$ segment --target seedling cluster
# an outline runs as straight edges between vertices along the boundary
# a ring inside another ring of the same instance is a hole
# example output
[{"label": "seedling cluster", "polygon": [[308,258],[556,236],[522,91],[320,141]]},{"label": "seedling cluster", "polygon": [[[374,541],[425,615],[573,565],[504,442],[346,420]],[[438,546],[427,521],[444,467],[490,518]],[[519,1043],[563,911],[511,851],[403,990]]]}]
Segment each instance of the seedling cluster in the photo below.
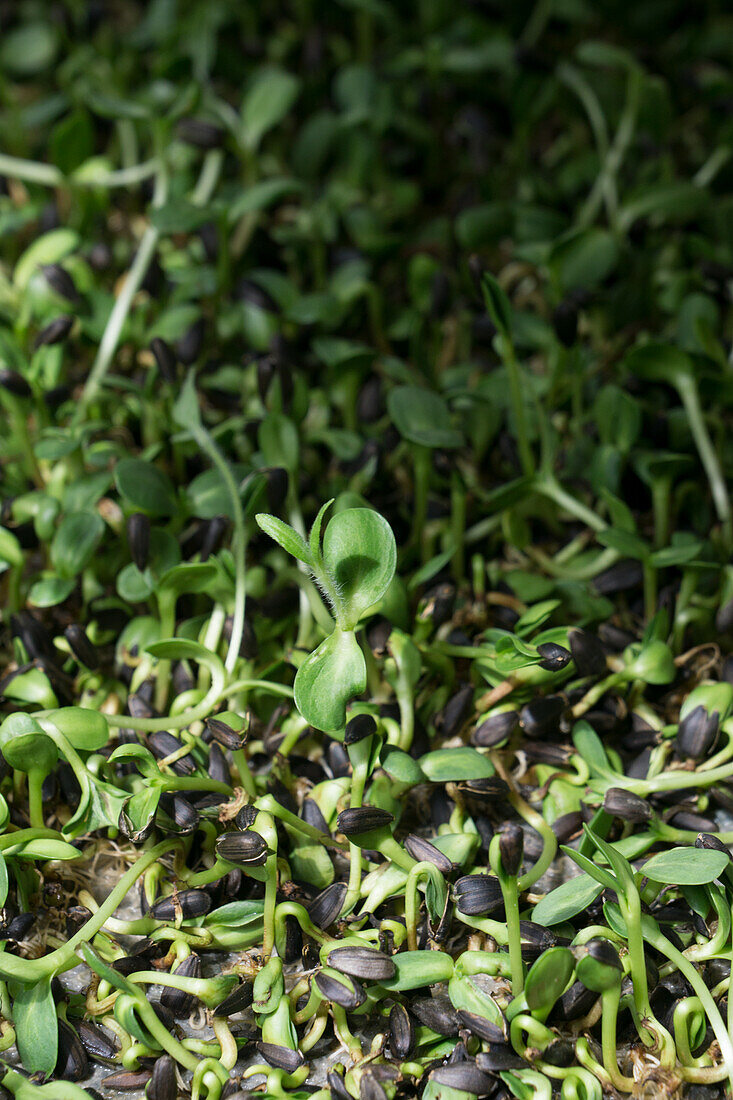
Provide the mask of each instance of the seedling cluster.
[{"label": "seedling cluster", "polygon": [[721,1100],[733,1091],[733,657],[731,294],[733,280],[730,13],[725,5],[347,0],[326,5],[122,0],[116,4],[0,2],[0,1097],[266,1100],[601,1100],[626,1095]]}]

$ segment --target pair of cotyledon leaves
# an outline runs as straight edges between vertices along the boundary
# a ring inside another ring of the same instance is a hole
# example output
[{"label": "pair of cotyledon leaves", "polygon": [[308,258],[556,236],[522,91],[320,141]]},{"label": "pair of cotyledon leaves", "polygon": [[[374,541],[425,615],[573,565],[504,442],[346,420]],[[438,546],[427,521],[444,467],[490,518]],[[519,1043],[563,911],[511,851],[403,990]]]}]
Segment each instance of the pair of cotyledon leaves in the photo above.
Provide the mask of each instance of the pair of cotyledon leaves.
[{"label": "pair of cotyledon leaves", "polygon": [[345,723],[345,708],[350,699],[364,691],[366,686],[366,663],[354,632],[362,616],[384,596],[393,578],[396,565],[396,545],[392,529],[382,516],[368,508],[350,508],[336,514],[326,526],[321,545],[321,528],[330,501],[319,511],[307,541],[290,526],[273,516],[262,514],[257,516],[258,525],[285,550],[307,566],[329,601],[336,623],[333,631],[308,657],[298,669],[294,686],[296,704],[302,715],[312,726],[325,731],[339,730]]}]

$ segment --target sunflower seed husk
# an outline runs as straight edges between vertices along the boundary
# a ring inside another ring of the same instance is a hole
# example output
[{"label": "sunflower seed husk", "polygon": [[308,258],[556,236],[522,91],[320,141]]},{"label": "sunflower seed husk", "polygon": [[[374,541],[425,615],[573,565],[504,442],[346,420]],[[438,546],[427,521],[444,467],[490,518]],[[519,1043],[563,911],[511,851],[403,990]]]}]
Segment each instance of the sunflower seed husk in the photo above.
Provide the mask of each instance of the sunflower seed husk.
[{"label": "sunflower seed husk", "polygon": [[[196,999],[194,995],[174,987],[164,986],[160,998],[160,1005],[171,1013],[177,1019],[185,1018],[192,1012],[196,1004]],[[202,973],[200,957],[193,953],[184,958],[173,973],[181,977],[200,978]]]},{"label": "sunflower seed husk", "polygon": [[214,1016],[227,1017],[243,1011],[251,1005],[253,1001],[253,987],[252,982],[241,982],[224,1000],[219,1003],[213,1011]]},{"label": "sunflower seed husk", "polygon": [[239,1080],[229,1079],[223,1087],[220,1100],[251,1100],[255,1094],[251,1090],[241,1089]]},{"label": "sunflower seed husk", "polygon": [[616,968],[621,973],[622,967],[618,952],[611,942],[604,938],[599,937],[592,939],[586,944],[587,954],[600,963]]},{"label": "sunflower seed husk", "polygon": [[345,727],[343,744],[347,745],[354,744],[372,735],[376,732],[376,722],[372,715],[368,714],[359,714],[349,720]]},{"label": "sunflower seed husk", "polygon": [[381,417],[384,405],[382,393],[382,381],[379,375],[373,373],[365,381],[361,387],[357,396],[356,407],[357,416],[360,423],[372,424]]},{"label": "sunflower seed husk", "polygon": [[440,714],[436,719],[436,724],[441,730],[442,735],[447,738],[457,734],[466,720],[472,708],[474,689],[472,684],[463,684],[448,701]]},{"label": "sunflower seed husk", "polygon": [[719,609],[716,615],[715,622],[716,631],[720,634],[729,632],[733,627],[733,599],[730,599],[723,605]]},{"label": "sunflower seed husk", "polygon": [[703,815],[685,811],[681,811],[671,816],[668,820],[671,825],[676,828],[694,832],[701,832],[710,833],[714,831],[716,827],[715,821],[711,818]]},{"label": "sunflower seed husk", "polygon": [[387,1100],[387,1094],[381,1083],[376,1077],[373,1072],[364,1072],[361,1077],[359,1083],[359,1090],[360,1100]]},{"label": "sunflower seed husk", "polygon": [[10,368],[5,367],[0,369],[0,386],[10,394],[15,397],[26,399],[32,396],[32,390],[29,384],[23,376],[17,371]]},{"label": "sunflower seed husk", "polygon": [[550,947],[555,946],[560,942],[557,936],[550,930],[533,922],[525,921],[520,921],[520,932],[523,957],[528,960],[533,960]]},{"label": "sunflower seed husk", "polygon": [[320,970],[315,976],[314,981],[323,998],[336,1004],[347,1010],[354,1010],[366,1001],[366,993],[356,980],[347,976],[342,979]]},{"label": "sunflower seed husk", "polygon": [[719,731],[719,715],[716,710],[710,715],[703,705],[698,705],[692,710],[680,721],[675,741],[675,751],[677,756],[681,758],[689,758],[696,761],[704,759],[713,751],[717,743]]},{"label": "sunflower seed husk", "polygon": [[[148,679],[139,687],[137,692],[129,694],[127,704],[130,715],[136,718],[150,718],[156,716],[151,704],[153,683]],[[180,744],[171,734],[171,746],[176,743]]]},{"label": "sunflower seed husk", "polygon": [[98,669],[100,662],[99,653],[88,637],[83,628],[78,624],[71,624],[64,630],[64,635],[73,654],[81,664],[91,670]]},{"label": "sunflower seed husk", "polygon": [[169,1054],[164,1054],[156,1059],[151,1079],[146,1088],[146,1100],[177,1100],[178,1092],[175,1064],[173,1059]]},{"label": "sunflower seed husk", "polygon": [[480,848],[483,853],[487,853],[495,832],[492,822],[485,814],[475,814],[474,818],[480,840]]},{"label": "sunflower seed husk", "polygon": [[534,700],[523,707],[520,713],[520,722],[528,737],[541,738],[553,736],[559,732],[559,724],[566,705],[564,699],[558,695],[548,695]]},{"label": "sunflower seed husk", "polygon": [[507,710],[490,716],[483,721],[473,732],[471,736],[472,743],[479,747],[496,747],[505,743],[517,727],[519,720],[519,713],[514,710]]},{"label": "sunflower seed husk", "polygon": [[409,1003],[409,1012],[418,1019],[420,1023],[438,1034],[448,1037],[458,1036],[461,1024],[460,1019],[447,996],[440,995],[435,997],[426,997],[416,998]]},{"label": "sunflower seed husk", "polygon": [[574,629],[569,632],[569,640],[570,650],[578,672],[580,676],[601,676],[606,672],[607,664],[606,655],[601,643],[593,634],[581,629]]},{"label": "sunflower seed husk", "polygon": [[506,1036],[503,1029],[486,1018],[474,1013],[464,1010],[458,1009],[458,1015],[461,1022],[470,1032],[483,1040],[493,1043],[502,1043],[506,1041]]},{"label": "sunflower seed husk", "polygon": [[578,811],[572,811],[557,818],[552,824],[551,828],[559,843],[566,843],[582,829],[583,819],[582,814]]},{"label": "sunflower seed husk", "polygon": [[479,1053],[476,1057],[476,1063],[479,1069],[488,1074],[495,1074],[516,1069],[526,1068],[527,1063],[506,1045],[492,1045],[489,1051]]},{"label": "sunflower seed husk", "polygon": [[465,1029],[462,1029],[464,1033],[454,1045],[445,1058],[444,1064],[446,1065],[465,1062],[469,1060],[469,1057],[466,1045],[466,1039],[469,1037],[465,1035]]},{"label": "sunflower seed husk", "polygon": [[629,762],[624,770],[627,777],[637,779],[644,779],[648,777],[649,769],[651,762],[652,748],[646,748]]},{"label": "sunflower seed husk", "polygon": [[[181,749],[182,743],[177,737],[164,730],[158,730],[147,735],[148,746],[158,760],[166,759]],[[196,769],[196,764],[190,754],[185,754],[168,765],[174,773],[180,776],[188,776],[193,774]]]},{"label": "sunflower seed husk", "polygon": [[550,1065],[565,1068],[573,1064],[575,1057],[575,1049],[573,1044],[564,1039],[558,1038],[550,1043],[543,1051],[542,1058]]},{"label": "sunflower seed husk", "polygon": [[558,339],[566,348],[570,348],[576,343],[578,330],[578,305],[571,299],[567,299],[560,302],[555,308],[552,315],[553,328]]},{"label": "sunflower seed husk", "polygon": [[593,578],[592,585],[600,595],[610,595],[617,592],[630,590],[639,586],[643,579],[643,572],[641,563],[633,559],[624,558]]},{"label": "sunflower seed husk", "polygon": [[578,1019],[588,1014],[598,998],[598,993],[588,989],[581,981],[576,981],[562,995],[553,1008],[552,1019],[557,1021],[568,1022]]},{"label": "sunflower seed husk", "polygon": [[38,333],[34,342],[34,350],[44,346],[51,346],[61,342],[67,337],[74,323],[74,318],[69,315],[61,315],[50,322]]},{"label": "sunflower seed husk", "polygon": [[21,641],[31,660],[47,659],[52,661],[54,657],[54,647],[50,636],[45,628],[34,615],[26,611],[21,611],[11,616],[11,632],[13,637]]},{"label": "sunflower seed husk", "polygon": [[303,821],[327,835],[329,834],[329,830],[328,825],[317,803],[312,798],[304,798],[301,808],[301,817]]},{"label": "sunflower seed husk", "polygon": [[731,964],[729,960],[721,959],[710,959],[705,966],[704,976],[706,984],[709,988],[713,988],[722,981],[730,977],[731,971]]},{"label": "sunflower seed husk", "polygon": [[337,948],[331,951],[327,957],[328,965],[344,974],[364,980],[375,981],[381,981],[391,979],[396,973],[396,965],[390,957],[375,948],[357,946]]},{"label": "sunflower seed husk", "polygon": [[191,325],[176,343],[176,354],[184,366],[191,366],[199,356],[203,343],[205,332],[205,323],[203,318],[199,318]]},{"label": "sunflower seed husk", "polygon": [[658,900],[652,904],[650,908],[655,918],[658,922],[674,922],[686,924],[692,924],[694,916],[689,906],[681,901],[675,901],[663,903]]},{"label": "sunflower seed husk", "polygon": [[[171,1033],[175,1032],[176,1028],[176,1017],[170,1008],[160,1002],[151,1002],[151,1006],[157,1017],[160,1021],[167,1029]],[[189,1015],[192,1008],[189,1008],[188,1013]]]},{"label": "sunflower seed husk", "polygon": [[257,807],[252,804],[247,804],[240,809],[235,819],[235,823],[238,829],[245,831],[249,829],[255,822],[258,812]]},{"label": "sunflower seed husk", "polygon": [[200,820],[200,815],[196,808],[183,795],[175,793],[170,800],[166,799],[164,803],[165,809],[171,818],[179,832],[184,836],[196,830]]},{"label": "sunflower seed husk", "polygon": [[283,962],[291,964],[297,962],[302,958],[303,946],[303,935],[299,922],[292,916],[285,917],[285,941],[283,955]]},{"label": "sunflower seed husk", "polygon": [[269,1065],[287,1072],[292,1073],[305,1063],[304,1055],[299,1051],[275,1044],[264,1042],[256,1042],[255,1047]]},{"label": "sunflower seed husk", "polygon": [[128,516],[126,527],[128,542],[133,563],[142,572],[147,567],[150,541],[150,522],[147,516],[139,511]]},{"label": "sunflower seed husk", "polygon": [[405,1006],[396,1002],[391,1009],[389,1018],[390,1036],[390,1043],[393,1054],[400,1059],[407,1059],[415,1048],[415,1031],[413,1021]]},{"label": "sunflower seed husk", "polygon": [[434,865],[442,874],[447,875],[452,873],[454,866],[448,857],[429,841],[415,834],[409,834],[404,840],[403,845],[410,856],[418,862],[428,862]]},{"label": "sunflower seed husk", "polygon": [[504,903],[500,885],[496,877],[483,874],[464,875],[455,881],[454,887],[456,898],[457,910],[465,915],[472,915],[491,914],[503,909]]},{"label": "sunflower seed husk", "polygon": [[220,719],[210,717],[206,721],[205,725],[216,742],[226,749],[234,751],[242,748],[246,742],[247,736],[246,731],[237,734],[232,728]]},{"label": "sunflower seed husk", "polygon": [[509,791],[509,784],[498,776],[492,776],[466,780],[460,782],[460,789],[482,800],[495,801],[507,798]]},{"label": "sunflower seed husk", "polygon": [[622,788],[609,788],[604,796],[603,809],[610,815],[631,823],[644,823],[650,820],[652,813],[651,808],[647,802],[637,795]]},{"label": "sunflower seed husk", "polygon": [[169,383],[175,382],[177,377],[176,358],[172,348],[169,343],[160,337],[154,337],[151,341],[150,348],[155,359],[159,371],[164,380]]},{"label": "sunflower seed husk", "polygon": [[[281,312],[272,294],[256,281],[247,277],[243,277],[237,281],[234,291],[234,295],[237,300],[246,302],[268,313],[276,313]],[[268,394],[269,388],[276,376],[279,376],[282,386],[284,374],[290,374],[289,370],[277,354],[268,354],[258,357],[257,362],[257,371],[258,389],[261,397],[264,402]]]},{"label": "sunflower seed husk", "polygon": [[68,939],[77,933],[92,916],[91,910],[84,906],[76,906],[69,908],[66,912],[66,932]]},{"label": "sunflower seed husk", "polygon": [[120,1048],[119,1042],[115,1036],[105,1028],[93,1021],[80,1020],[77,1027],[79,1038],[88,1056],[94,1060],[105,1064],[113,1061]]},{"label": "sunflower seed husk", "polygon": [[19,943],[26,939],[37,919],[37,914],[33,913],[20,913],[11,919],[7,927],[6,938]]},{"label": "sunflower seed husk", "polygon": [[376,616],[371,621],[366,631],[367,640],[370,647],[375,656],[382,657],[386,654],[388,642],[393,629],[393,625],[387,618],[380,616]]},{"label": "sunflower seed husk", "polygon": [[137,830],[123,806],[118,819],[118,827],[121,834],[134,845],[142,844],[151,834],[155,826],[155,814]]},{"label": "sunflower seed husk", "polygon": [[537,652],[541,658],[539,665],[542,669],[549,671],[559,671],[566,667],[572,659],[572,652],[563,646],[552,642],[542,643],[537,646]]},{"label": "sunflower seed husk", "polygon": [[186,117],[179,120],[176,126],[176,133],[179,139],[185,143],[200,149],[207,150],[218,148],[222,144],[225,134],[222,127],[208,120],[190,117]]},{"label": "sunflower seed husk", "polygon": [[228,763],[220,746],[214,741],[209,748],[209,755],[207,768],[207,772],[210,778],[218,782],[222,782],[231,785],[231,774]]},{"label": "sunflower seed husk", "polygon": [[566,746],[558,744],[540,741],[526,740],[522,744],[522,750],[526,754],[528,761],[553,765],[562,768],[567,766],[574,750]]},{"label": "sunflower seed husk", "polygon": [[102,1083],[106,1089],[124,1091],[138,1091],[144,1088],[150,1080],[152,1076],[152,1071],[145,1069],[133,1071],[122,1070],[108,1075],[103,1079]]},{"label": "sunflower seed husk", "polygon": [[89,1075],[90,1069],[88,1059],[84,1047],[75,1031],[66,1021],[58,1019],[58,1051],[55,1072],[61,1079],[75,1082],[82,1080]]},{"label": "sunflower seed husk", "polygon": [[387,811],[368,806],[343,810],[337,817],[337,830],[347,837],[357,836],[389,826],[394,820],[393,815]]},{"label": "sunflower seed husk", "polygon": [[191,889],[179,892],[159,900],[151,907],[150,914],[154,919],[161,921],[174,921],[179,915],[184,919],[201,917],[208,913],[211,907],[211,897],[206,891],[199,889]]},{"label": "sunflower seed husk", "polygon": [[[204,536],[199,555],[199,561],[205,562],[220,549],[230,522],[226,516],[216,516],[209,521],[206,527]],[[251,634],[251,624],[245,622],[243,629],[242,648],[246,641],[245,635],[249,632]],[[256,655],[251,652],[251,636],[247,642],[250,646],[250,652],[245,653],[240,647],[240,655],[250,657]]]},{"label": "sunflower seed husk", "polygon": [[328,745],[326,763],[332,777],[337,778],[348,776],[350,774],[351,766],[348,754],[344,746],[338,742],[334,741]]},{"label": "sunflower seed husk", "polygon": [[88,262],[95,271],[104,271],[109,267],[112,261],[112,255],[111,250],[105,242],[98,241],[93,243],[87,255]]},{"label": "sunflower seed husk", "polygon": [[475,1061],[467,1061],[437,1067],[431,1074],[431,1079],[441,1085],[474,1094],[478,1096],[486,1096],[493,1088],[493,1083],[490,1077],[478,1067]]},{"label": "sunflower seed husk", "polygon": [[343,882],[334,882],[318,894],[308,906],[308,914],[313,924],[324,931],[331,926],[341,913],[347,891],[347,884]]},{"label": "sunflower seed husk", "polygon": [[726,845],[716,836],[706,832],[701,832],[695,840],[695,847],[705,849],[713,849],[724,853],[728,855],[729,859],[733,859],[729,847]]},{"label": "sunflower seed husk", "polygon": [[452,583],[444,582],[433,587],[426,594],[419,608],[418,615],[421,620],[430,620],[436,629],[449,621],[454,612],[456,597],[456,588]]},{"label": "sunflower seed husk", "polygon": [[344,1083],[343,1078],[337,1071],[331,1070],[327,1075],[327,1083],[333,1096],[340,1100],[354,1100],[351,1094],[346,1087]]},{"label": "sunflower seed husk", "polygon": [[542,948],[543,950],[556,945],[560,942],[558,937],[552,930],[545,927],[534,922],[521,920],[520,923],[520,930],[522,941],[528,944],[532,944]]},{"label": "sunflower seed husk", "polygon": [[43,274],[50,287],[60,296],[66,298],[69,302],[76,303],[80,301],[80,296],[72,277],[59,263],[53,263],[42,266],[42,270]]},{"label": "sunflower seed husk", "polygon": [[135,955],[131,956],[122,956],[116,959],[112,963],[112,968],[119,973],[128,976],[144,968],[144,961]]},{"label": "sunflower seed husk", "polygon": [[242,865],[257,866],[263,865],[268,857],[268,850],[267,843],[261,835],[251,830],[247,830],[239,832],[231,832],[219,837],[216,843],[217,854],[226,861]]}]

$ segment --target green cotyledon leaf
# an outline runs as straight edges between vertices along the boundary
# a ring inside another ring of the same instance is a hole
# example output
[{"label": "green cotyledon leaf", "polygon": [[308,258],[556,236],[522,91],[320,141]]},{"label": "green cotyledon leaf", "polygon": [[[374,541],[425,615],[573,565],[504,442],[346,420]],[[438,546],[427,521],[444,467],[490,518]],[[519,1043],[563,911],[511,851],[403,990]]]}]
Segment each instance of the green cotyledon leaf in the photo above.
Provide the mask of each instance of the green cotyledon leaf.
[{"label": "green cotyledon leaf", "polygon": [[346,721],[346,704],[366,689],[366,670],[365,659],[353,632],[336,628],[308,657],[298,670],[294,685],[295,702],[301,714],[310,725],[327,732],[342,729]]},{"label": "green cotyledon leaf", "polygon": [[586,874],[581,874],[566,881],[546,895],[535,907],[532,913],[532,921],[547,927],[566,922],[581,912],[598,897],[604,887]]},{"label": "green cotyledon leaf", "polygon": [[453,972],[453,961],[450,955],[440,951],[418,950],[398,954],[392,957],[397,969],[395,976],[379,983],[387,989],[405,991],[449,980]]},{"label": "green cotyledon leaf", "polygon": [[641,868],[641,873],[648,878],[660,883],[675,885],[704,885],[713,881],[722,875],[731,862],[728,853],[712,849],[685,847],[678,847],[651,857]]},{"label": "green cotyledon leaf", "polygon": [[10,987],[14,1025],[18,1050],[23,1067],[30,1073],[50,1074],[56,1066],[58,1050],[58,1024],[50,977],[45,977],[31,985],[11,982]]},{"label": "green cotyledon leaf", "polygon": [[550,948],[542,953],[529,970],[525,986],[524,996],[531,1011],[544,1015],[549,1012],[568,984],[573,973],[575,961],[571,951],[565,947],[558,946]]},{"label": "green cotyledon leaf", "polygon": [[397,556],[395,538],[389,523],[378,513],[368,508],[350,508],[336,514],[327,525],[323,539],[323,566],[333,586],[335,611],[341,630],[354,629],[362,615],[383,597],[394,576]]}]

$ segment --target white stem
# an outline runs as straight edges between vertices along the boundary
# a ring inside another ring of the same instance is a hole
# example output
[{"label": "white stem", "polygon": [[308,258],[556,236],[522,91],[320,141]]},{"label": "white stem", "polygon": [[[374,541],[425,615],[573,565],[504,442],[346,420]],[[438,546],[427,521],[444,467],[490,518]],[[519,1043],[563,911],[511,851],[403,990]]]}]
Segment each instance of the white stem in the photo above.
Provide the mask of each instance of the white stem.
[{"label": "white stem", "polygon": [[[123,328],[133,301],[155,252],[160,234],[158,229],[151,225],[145,231],[121,292],[109,317],[94,363],[75,411],[72,423],[78,424],[84,416],[91,401],[96,397],[117,348]],[[192,202],[203,206],[208,200],[218,180],[223,161],[221,150],[212,150],[205,158],[197,184],[192,197]],[[161,161],[161,168],[157,175],[155,191],[152,204],[155,209],[165,202],[168,191],[168,180]]]}]

